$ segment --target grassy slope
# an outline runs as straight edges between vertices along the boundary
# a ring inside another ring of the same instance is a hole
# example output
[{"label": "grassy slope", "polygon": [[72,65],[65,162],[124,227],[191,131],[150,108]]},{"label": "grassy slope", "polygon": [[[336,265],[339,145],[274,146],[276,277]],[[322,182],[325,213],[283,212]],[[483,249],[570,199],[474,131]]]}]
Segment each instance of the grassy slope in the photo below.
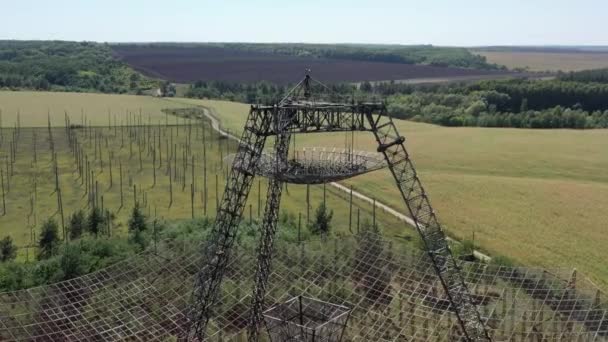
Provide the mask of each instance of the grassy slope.
[{"label": "grassy slope", "polygon": [[[536,130],[466,128],[447,128],[397,120],[400,130],[408,138],[407,143],[440,218],[451,234],[461,238],[470,238],[473,229],[483,248],[492,253],[507,255],[523,263],[546,266],[576,267],[604,285],[608,285],[608,256],[602,251],[608,240],[604,233],[608,220],[605,209],[608,204],[608,155],[604,150],[607,131]],[[20,107],[22,115],[22,125],[46,126],[46,108],[51,108],[53,124],[62,125],[64,107],[78,119],[81,106],[100,125],[107,123],[107,107],[124,114],[128,110],[153,114],[155,119],[164,121],[161,108],[200,104],[213,108],[225,127],[236,132],[241,131],[249,106],[237,103],[183,99],[166,100],[143,97],[53,93],[22,93],[0,92],[5,127],[14,125],[14,112]],[[350,182],[359,190],[399,209],[403,206],[388,172],[384,170],[356,178]],[[337,134],[297,136],[297,145],[301,147],[326,145],[342,147],[349,136]],[[301,206],[304,187],[290,187],[290,194],[285,196],[285,209],[305,213]],[[330,202],[336,213],[337,223],[343,231],[349,209],[332,192]],[[371,134],[356,134],[356,149],[374,150]],[[189,217],[188,204],[168,211],[159,210],[163,216],[171,218]],[[391,234],[403,234],[399,225],[388,217],[384,222]],[[142,174],[133,171],[139,185],[151,183],[150,171]],[[214,180],[210,177],[210,211],[214,208]],[[182,194],[180,189],[175,202],[189,204],[187,191]],[[163,183],[158,193],[159,208],[166,200],[162,193],[169,186]],[[29,204],[26,193],[16,205],[27,210]],[[319,202],[322,192],[319,186],[313,190],[314,204]],[[257,185],[250,200],[256,217]],[[79,197],[75,200],[64,200],[65,209],[79,203]],[[5,230],[9,221],[12,228],[14,221],[0,220],[0,227]],[[369,217],[369,206],[362,205],[362,215]],[[16,237],[23,242],[27,234],[21,231]],[[139,168],[136,159],[129,168]],[[47,210],[55,206],[52,197]],[[66,166],[72,162],[66,158]],[[14,219],[24,221],[23,216]]]},{"label": "grassy slope", "polygon": [[81,123],[81,112],[83,111],[87,121],[95,125],[108,125],[108,111],[111,111],[111,120],[114,125],[114,114],[117,114],[117,123],[121,124],[121,116],[123,119],[122,123],[126,123],[125,115],[126,111],[130,111],[138,115],[140,108],[147,120],[150,115],[154,124],[160,121],[164,123],[166,117],[160,110],[167,107],[167,102],[162,99],[150,97],[130,95],[116,95],[81,93],[45,92],[23,91],[14,92],[10,91],[0,91],[0,110],[2,110],[3,127],[12,127],[16,121],[18,110],[20,114],[22,127],[47,127],[47,111],[51,113],[51,124],[55,126],[64,126],[64,111],[68,113],[74,123]]},{"label": "grassy slope", "polygon": [[475,53],[486,57],[489,63],[494,63],[507,66],[509,68],[524,68],[528,67],[531,71],[575,71],[608,67],[608,53],[573,53],[529,52],[506,52],[472,51]]},{"label": "grassy slope", "polygon": [[[58,220],[56,196],[54,192],[54,178],[46,127],[37,128],[37,163],[33,164],[33,129],[26,126],[47,126],[47,109],[50,109],[52,124],[61,127],[64,123],[63,109],[67,108],[74,122],[80,122],[80,107],[84,109],[94,124],[107,125],[107,108],[117,112],[117,121],[125,120],[125,113],[129,111],[138,113],[140,106],[144,114],[148,114],[164,123],[166,116],[159,111],[163,108],[184,106],[183,104],[149,97],[83,94],[14,92],[0,92],[4,127],[14,127],[16,119],[16,109],[20,108],[22,129],[19,141],[10,191],[6,195],[7,213],[0,216],[0,237],[11,235],[19,246],[31,243],[30,238],[33,234],[37,236],[41,221],[51,216]],[[127,132],[125,135],[125,145],[121,148],[123,133],[102,127],[97,131],[101,136],[108,137],[108,147],[105,147],[105,138],[101,140],[104,165],[103,171],[99,162],[93,163],[100,192],[104,197],[104,206],[117,214],[113,234],[125,234],[128,219],[133,203],[133,190],[131,183],[146,191],[151,214],[156,206],[158,216],[167,219],[186,219],[191,217],[190,196],[191,168],[186,171],[187,184],[184,192],[179,182],[173,182],[173,205],[169,207],[169,180],[165,173],[166,163],[165,140],[178,144],[178,170],[182,167],[181,147],[187,137],[187,126],[182,126],[178,134],[175,127],[161,128],[162,138],[163,167],[157,171],[157,184],[153,187],[152,157],[145,150],[142,154],[142,170],[139,169],[139,160],[137,151],[131,158]],[[75,169],[75,162],[69,150],[64,128],[55,128],[53,132],[59,165],[63,204],[66,218],[77,209],[87,209],[87,198]],[[216,208],[215,181],[217,173],[219,183],[218,188],[221,196],[225,182],[217,136],[207,134],[208,182],[208,214],[213,216]],[[195,215],[199,217],[203,214],[202,135],[195,130],[192,150],[196,157],[196,176]],[[344,195],[328,188],[327,193],[328,206],[335,211],[334,228],[343,232],[348,230],[348,202],[344,200]],[[301,213],[304,227],[306,218],[305,199],[306,188],[302,186],[290,186],[283,194],[283,209],[296,214]],[[255,182],[249,198],[253,219],[258,217],[258,192],[262,201],[261,213],[265,202],[266,182]],[[312,186],[311,191],[311,218],[323,195],[322,186]],[[360,207],[362,220],[371,218],[371,205],[362,201],[354,201],[354,216]],[[388,216],[379,220],[383,226],[388,227],[388,233],[398,232],[399,236],[408,236],[413,234],[390,229],[398,226],[395,218]],[[13,129],[4,128],[4,142],[0,146],[0,166],[4,169],[4,158],[7,154],[8,141]],[[95,150],[83,130],[79,130],[79,139],[91,161]],[[120,201],[118,166],[119,159],[122,163],[124,178],[124,207],[119,211]],[[35,216],[30,213],[34,174],[37,174],[37,199],[35,203]],[[113,151],[113,187],[109,186],[108,151]],[[226,140],[222,140],[222,156],[226,155]],[[20,257],[25,258],[26,250],[20,249]],[[244,213],[247,220],[249,216],[249,205]],[[353,215],[353,229],[357,220]],[[169,123],[175,123],[175,118],[170,118]]]},{"label": "grassy slope", "polygon": [[[469,128],[448,128],[397,120],[399,130],[408,138],[407,144],[440,218],[451,234],[461,238],[470,238],[474,229],[476,238],[488,252],[506,255],[526,264],[549,266],[576,267],[603,285],[608,286],[608,255],[604,251],[608,238],[605,233],[608,225],[608,173],[608,154],[605,150],[608,131],[538,130]],[[350,181],[359,190],[371,196],[382,194],[381,200],[396,208],[404,208],[387,170],[362,176]],[[213,107],[225,126],[235,131],[241,130],[248,109],[247,105],[215,101],[200,101],[205,105]],[[331,136],[297,136],[298,146],[318,146],[323,144],[344,147],[345,134],[336,134]],[[355,149],[374,150],[371,134],[358,134]],[[175,100],[190,103],[199,102],[194,100]]]}]

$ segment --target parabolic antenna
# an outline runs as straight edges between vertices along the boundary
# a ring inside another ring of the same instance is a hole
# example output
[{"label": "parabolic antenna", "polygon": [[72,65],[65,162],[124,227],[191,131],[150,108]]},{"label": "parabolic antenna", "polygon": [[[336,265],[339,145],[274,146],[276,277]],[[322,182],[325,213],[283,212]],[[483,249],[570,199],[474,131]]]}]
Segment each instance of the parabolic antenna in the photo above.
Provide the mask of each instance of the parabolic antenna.
[{"label": "parabolic antenna", "polygon": [[[387,165],[381,155],[377,153],[333,148],[313,147],[296,150],[285,161],[278,160],[273,152],[264,152],[258,162],[253,171],[256,175],[277,179],[283,182],[295,184],[319,184],[343,180],[380,169]],[[235,154],[225,158],[225,162],[233,164]],[[237,162],[236,167],[240,167]]]}]

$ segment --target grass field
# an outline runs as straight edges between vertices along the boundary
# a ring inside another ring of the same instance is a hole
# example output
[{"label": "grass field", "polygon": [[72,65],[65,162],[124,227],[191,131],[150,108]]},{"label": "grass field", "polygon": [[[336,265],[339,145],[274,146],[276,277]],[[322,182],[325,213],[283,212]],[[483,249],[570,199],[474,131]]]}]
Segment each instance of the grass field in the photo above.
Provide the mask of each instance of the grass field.
[{"label": "grass field", "polygon": [[[604,287],[608,286],[608,255],[604,250],[608,242],[608,210],[608,154],[605,149],[608,130],[542,130],[467,128],[449,128],[397,120],[398,129],[407,137],[407,144],[440,218],[447,228],[450,235],[463,239],[471,239],[474,230],[476,240],[488,253],[505,255],[521,263],[543,266],[576,267]],[[398,209],[405,209],[388,171],[382,170],[347,181],[368,196],[377,196],[384,202]],[[242,125],[249,107],[245,105],[218,101],[204,101],[200,104],[215,108],[215,112],[227,128],[237,132]],[[331,135],[299,135],[296,142],[300,146],[318,146],[325,144],[342,148],[351,137],[342,133]],[[375,147],[371,134],[356,134],[355,149],[374,151]],[[174,100],[194,104],[197,100]]]},{"label": "grass field", "polygon": [[506,66],[509,68],[528,68],[532,71],[576,71],[590,69],[604,68],[608,67],[608,53],[563,52],[533,52],[503,51],[499,52],[491,51],[474,51],[474,53],[487,57],[488,62]]},{"label": "grass field", "polygon": [[139,116],[140,110],[145,118],[142,124],[148,124],[150,119],[153,124],[165,123],[166,115],[160,111],[168,106],[166,101],[160,98],[129,95],[116,95],[80,93],[43,92],[21,91],[16,92],[8,91],[0,91],[0,109],[2,113],[3,127],[13,127],[17,122],[17,114],[20,113],[20,119],[21,127],[44,127],[48,126],[47,112],[50,116],[52,126],[64,126],[64,112],[72,118],[72,122],[80,124],[84,120],[89,124],[97,126],[109,126],[108,120],[119,125],[127,124],[127,112]]},{"label": "grass field", "polygon": [[[194,121],[191,127],[188,121],[170,116],[168,125],[84,127],[71,130],[77,137],[78,149],[90,164],[91,177],[97,205],[109,210],[114,216],[111,233],[124,235],[131,210],[136,200],[143,206],[146,216],[169,220],[189,219],[192,215],[191,184],[195,184],[194,205],[194,217],[215,216],[217,195],[222,196],[228,166],[222,158],[235,151],[235,141],[221,138],[208,125]],[[55,177],[49,129],[41,127],[25,127],[22,114],[21,129],[3,128],[0,140],[0,165],[5,188],[6,213],[0,201],[0,236],[10,235],[20,247],[35,244],[41,223],[50,216],[61,223],[55,184]],[[66,224],[70,214],[80,209],[88,211],[91,206],[91,187],[87,190],[87,177],[81,177],[63,122],[63,112],[52,106],[60,102],[38,104],[51,109],[52,139],[57,158],[58,176]],[[290,185],[283,193],[283,212],[290,212],[295,223],[301,213],[303,237],[307,235],[306,187]],[[333,225],[337,232],[349,231],[349,205],[347,197],[328,186],[325,192],[328,207],[335,211]],[[257,219],[264,209],[267,182],[262,179],[254,183],[244,215],[244,220]],[[178,104],[143,97],[126,99],[118,95],[115,106],[124,105],[118,120],[126,121],[126,112],[134,112],[127,105],[134,104],[153,110]],[[353,217],[351,229],[356,230],[356,213],[360,210],[360,221],[371,220],[372,210],[371,205],[355,199],[353,203]],[[396,218],[378,215],[378,221],[391,234],[409,238],[413,236],[412,232],[399,231]],[[310,186],[310,218],[323,199],[323,186]],[[93,124],[102,124],[107,114],[103,106],[84,107]],[[34,124],[46,122],[47,114],[34,115],[32,110],[27,121]],[[32,258],[34,250],[22,247],[19,258]],[[70,94],[70,99],[78,99],[83,106],[91,96]],[[14,164],[10,162],[10,147],[13,141],[17,144]],[[14,127],[14,123],[4,117],[5,126]],[[164,123],[166,114],[154,112]],[[192,157],[194,157],[194,182],[192,175]],[[32,108],[25,101],[20,108]],[[123,177],[121,198],[120,169]],[[22,93],[9,93],[24,96],[18,100],[28,98]],[[78,118],[71,118],[72,122],[79,122]],[[182,125],[170,125],[178,121]]]},{"label": "grass field", "polygon": [[[470,239],[474,230],[477,243],[489,253],[509,256],[518,262],[530,265],[576,267],[606,289],[608,285],[608,256],[604,251],[608,238],[605,233],[608,222],[608,173],[608,155],[605,151],[607,131],[490,129],[484,128],[449,128],[397,120],[400,131],[406,136],[409,149],[440,218],[451,236]],[[129,148],[114,145],[115,154],[121,156],[136,184],[148,192],[149,203],[157,206],[158,215],[167,218],[190,218],[189,172],[186,190],[174,191],[174,205],[169,209],[167,205],[168,178],[163,172],[156,187],[152,190],[151,157],[144,154],[143,171],[139,171],[138,157],[129,158]],[[143,97],[136,99],[153,108],[182,107],[192,105],[203,105],[212,109],[225,127],[235,132],[241,131],[249,106],[230,102],[181,99],[163,100]],[[383,170],[356,178],[346,183],[354,185],[356,189],[398,209],[405,210],[388,171]],[[25,212],[29,212],[29,189],[8,200],[9,209],[19,213],[0,218],[0,235],[8,231],[15,234],[20,243],[27,243],[28,231]],[[65,168],[62,184],[73,184],[74,194],[80,194],[70,203],[64,198],[65,210],[86,206],[86,198],[76,176],[71,171],[73,160],[67,149],[62,160]],[[347,134],[300,135],[295,139],[298,147],[329,145],[342,148],[351,136]],[[346,196],[328,188],[330,205],[335,211],[335,220],[339,230],[347,230],[348,206]],[[303,187],[289,186],[289,194],[285,193],[284,208],[295,213],[306,213],[301,204],[306,192]],[[410,231],[385,214],[380,221],[391,235],[413,235]],[[371,134],[355,134],[355,149],[373,151],[375,147]],[[52,184],[46,184],[47,208],[37,216],[51,215],[56,210]],[[25,158],[20,169],[27,169],[31,163],[26,136],[23,132],[18,158]],[[209,146],[209,169],[219,163],[218,142],[210,139]],[[215,171],[209,171],[209,212],[215,208]],[[88,108],[87,112],[104,124],[108,109],[98,104],[97,111]],[[114,189],[107,194],[106,207],[117,208],[117,193]],[[258,192],[256,184],[250,197],[253,217],[257,217],[257,202]],[[313,187],[313,210],[322,198],[322,187]],[[201,160],[202,146],[199,131],[197,142],[192,147],[197,160]],[[362,211],[362,217],[370,218],[371,206],[356,202]],[[118,216],[123,232],[128,210],[122,209]],[[53,122],[63,124],[63,112],[57,107],[51,113],[58,113]],[[107,187],[107,169],[103,174],[98,170],[98,180]],[[197,166],[196,184],[202,184],[202,164]],[[198,193],[195,211],[201,216],[203,203]],[[46,109],[41,115],[32,117],[33,122],[46,122]],[[46,165],[46,177],[53,179],[48,160],[38,165]],[[132,204],[132,190],[125,187],[127,202]],[[69,95],[81,105],[87,102],[77,97],[87,95]],[[224,184],[221,170],[218,174],[220,193]],[[26,185],[32,177],[18,175]],[[27,108],[26,96],[23,104],[13,100],[20,107]],[[180,129],[180,139],[184,139],[186,127]],[[110,143],[120,145],[120,139],[109,139]],[[262,181],[261,198],[265,197],[265,185]],[[93,155],[92,147],[87,147],[88,154]],[[164,120],[164,114],[158,114],[158,120]],[[14,125],[5,119],[5,127]],[[182,158],[178,152],[178,169]],[[171,132],[160,132],[164,138]],[[54,102],[62,107],[70,104]],[[115,134],[106,128],[109,137]]]}]

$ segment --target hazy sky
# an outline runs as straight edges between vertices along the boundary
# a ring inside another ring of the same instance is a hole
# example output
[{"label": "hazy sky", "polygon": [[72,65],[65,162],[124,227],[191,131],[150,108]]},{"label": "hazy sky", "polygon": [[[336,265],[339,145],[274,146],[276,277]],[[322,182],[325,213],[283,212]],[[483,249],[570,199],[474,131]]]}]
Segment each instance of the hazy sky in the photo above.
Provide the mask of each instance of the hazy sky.
[{"label": "hazy sky", "polygon": [[308,0],[304,1],[244,0],[171,0],[167,1],[145,0],[0,0],[0,39],[53,39],[122,42],[131,41],[221,41],[262,42],[308,42],[331,43],[340,42],[422,44],[470,46],[479,45],[608,45],[608,0],[370,0]]}]

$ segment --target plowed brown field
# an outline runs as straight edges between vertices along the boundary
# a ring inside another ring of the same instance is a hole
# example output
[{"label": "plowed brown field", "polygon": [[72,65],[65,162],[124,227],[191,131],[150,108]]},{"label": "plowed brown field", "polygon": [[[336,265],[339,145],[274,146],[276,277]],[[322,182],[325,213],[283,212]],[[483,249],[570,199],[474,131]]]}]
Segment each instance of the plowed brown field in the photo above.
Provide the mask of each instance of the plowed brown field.
[{"label": "plowed brown field", "polygon": [[419,65],[332,59],[325,59],[287,56],[214,47],[136,46],[113,46],[116,55],[138,70],[149,76],[157,77],[179,83],[186,83],[202,80],[206,81],[213,80],[236,82],[254,82],[263,80],[279,84],[287,84],[301,78],[306,68],[310,68],[317,79],[327,82],[348,82],[439,78],[444,79],[457,78],[486,78],[490,76],[504,76],[505,72]]}]

